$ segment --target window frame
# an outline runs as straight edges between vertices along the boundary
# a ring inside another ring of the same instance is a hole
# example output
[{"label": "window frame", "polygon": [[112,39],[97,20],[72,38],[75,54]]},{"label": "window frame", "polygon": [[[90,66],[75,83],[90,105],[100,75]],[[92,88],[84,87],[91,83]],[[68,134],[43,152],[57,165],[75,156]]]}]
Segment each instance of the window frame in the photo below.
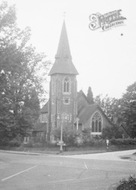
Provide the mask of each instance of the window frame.
[{"label": "window frame", "polygon": [[70,78],[66,76],[63,81],[63,94],[70,94],[71,92],[71,82]]},{"label": "window frame", "polygon": [[94,135],[101,135],[102,133],[103,119],[101,113],[98,111],[97,111],[92,115],[91,120],[91,134]]}]

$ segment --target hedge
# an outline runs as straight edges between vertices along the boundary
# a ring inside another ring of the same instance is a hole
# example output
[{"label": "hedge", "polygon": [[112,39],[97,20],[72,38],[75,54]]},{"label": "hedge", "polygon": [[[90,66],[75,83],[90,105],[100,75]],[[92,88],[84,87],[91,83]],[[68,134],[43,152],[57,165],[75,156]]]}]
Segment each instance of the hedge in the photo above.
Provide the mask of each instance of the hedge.
[{"label": "hedge", "polygon": [[128,139],[111,139],[110,142],[111,145],[136,145],[136,139],[126,138]]},{"label": "hedge", "polygon": [[130,176],[128,179],[124,179],[120,181],[116,188],[116,190],[136,190],[136,178],[134,176]]}]

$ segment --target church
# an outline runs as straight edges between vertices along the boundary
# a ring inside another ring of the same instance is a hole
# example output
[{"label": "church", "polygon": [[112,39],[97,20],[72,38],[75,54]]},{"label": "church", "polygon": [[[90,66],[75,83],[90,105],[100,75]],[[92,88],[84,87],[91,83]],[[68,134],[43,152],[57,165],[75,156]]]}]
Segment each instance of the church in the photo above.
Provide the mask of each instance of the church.
[{"label": "church", "polygon": [[77,81],[76,76],[79,74],[74,65],[72,61],[72,57],[69,44],[66,27],[65,20],[63,23],[57,51],[55,58],[55,61],[49,73],[50,79],[49,99],[47,103],[42,107],[39,119],[39,124],[34,131],[36,136],[38,135],[44,138],[45,136],[51,142],[55,140],[51,132],[55,129],[63,127],[63,130],[66,126],[72,129],[83,131],[86,127],[90,129],[90,138],[94,136],[101,136],[103,128],[113,126],[102,110],[97,104],[90,104],[88,101],[86,96],[82,90],[77,93]]}]

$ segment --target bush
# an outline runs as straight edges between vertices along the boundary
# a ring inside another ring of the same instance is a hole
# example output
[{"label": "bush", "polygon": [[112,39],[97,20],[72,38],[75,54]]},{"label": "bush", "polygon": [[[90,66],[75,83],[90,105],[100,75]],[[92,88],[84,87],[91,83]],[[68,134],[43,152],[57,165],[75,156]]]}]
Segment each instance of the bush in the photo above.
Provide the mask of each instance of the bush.
[{"label": "bush", "polygon": [[92,146],[97,147],[101,147],[106,146],[105,141],[104,139],[100,138],[95,138],[97,139],[93,138],[91,140],[90,138],[89,145]]},{"label": "bush", "polygon": [[[90,133],[90,129],[87,128],[82,131],[82,132],[77,131],[74,129],[69,128],[65,128],[64,130],[63,128],[63,139],[64,143],[68,146],[83,147],[88,146],[92,146],[101,147],[106,146],[105,141],[105,140],[101,138],[103,137],[97,136],[91,138]],[[52,133],[54,135],[55,139],[60,139],[60,129],[59,128],[55,129]]]},{"label": "bush", "polygon": [[[68,146],[75,146],[76,144],[76,138],[78,135],[77,131],[73,129],[68,128],[64,128],[66,129],[63,129],[63,139],[64,143]],[[61,131],[60,133],[60,128],[55,129],[52,133],[54,135],[55,139],[60,139],[60,135]]]},{"label": "bush", "polygon": [[108,139],[115,138],[122,138],[122,133],[120,129],[118,128],[120,127],[114,126],[110,127],[107,127],[103,129],[102,134],[102,138],[105,138],[103,139],[108,138]]},{"label": "bush", "polygon": [[83,135],[83,141],[82,145],[85,146],[97,147],[101,147],[106,146],[106,144],[105,140],[100,137],[101,136],[96,136],[91,138],[90,136],[89,136],[84,137]]},{"label": "bush", "polygon": [[8,146],[13,147],[19,147],[21,145],[21,141],[16,140],[18,139],[14,139],[8,143]]},{"label": "bush", "polygon": [[120,181],[116,188],[116,190],[136,190],[136,178],[131,176],[127,179],[124,179]]},{"label": "bush", "polygon": [[34,147],[33,146],[33,144],[34,143],[30,142],[26,144],[23,144],[23,147],[30,148]]},{"label": "bush", "polygon": [[82,131],[82,137],[83,143],[84,145],[88,145],[89,142],[90,144],[90,131],[91,133],[90,129],[86,128],[83,130]]},{"label": "bush", "polygon": [[110,142],[112,145],[136,145],[136,139],[126,138],[128,139],[111,139]]}]

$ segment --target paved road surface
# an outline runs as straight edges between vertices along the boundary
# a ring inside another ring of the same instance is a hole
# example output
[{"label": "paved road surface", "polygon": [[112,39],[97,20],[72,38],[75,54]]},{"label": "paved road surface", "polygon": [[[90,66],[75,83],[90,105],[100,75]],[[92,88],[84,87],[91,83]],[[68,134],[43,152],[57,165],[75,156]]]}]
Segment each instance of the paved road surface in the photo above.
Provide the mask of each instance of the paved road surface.
[{"label": "paved road surface", "polygon": [[113,184],[123,178],[136,173],[136,162],[132,161],[124,160],[126,161],[106,159],[108,160],[103,159],[97,159],[101,157],[98,153],[95,157],[88,155],[80,156],[81,158],[68,157],[48,155],[31,155],[13,154],[4,152],[0,152],[0,190],[106,190],[110,188]]},{"label": "paved road surface", "polygon": [[136,154],[135,156],[131,156],[135,153],[136,153],[136,150],[135,149],[133,150],[120,151],[112,152],[101,153],[91,154],[75,155],[71,156],[66,156],[69,157],[83,159],[89,159],[104,160],[121,161],[125,161],[127,160],[121,158],[125,157],[123,158],[127,157],[126,158],[130,156],[131,158],[131,160],[136,160]]}]

